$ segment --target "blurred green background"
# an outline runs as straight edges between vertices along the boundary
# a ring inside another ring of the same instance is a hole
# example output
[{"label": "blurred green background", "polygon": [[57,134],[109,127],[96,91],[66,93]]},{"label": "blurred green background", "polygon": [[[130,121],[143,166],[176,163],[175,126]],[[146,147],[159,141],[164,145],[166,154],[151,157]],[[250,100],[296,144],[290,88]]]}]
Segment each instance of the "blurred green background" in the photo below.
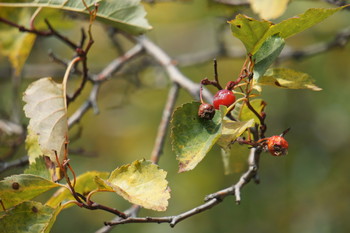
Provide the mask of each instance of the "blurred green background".
[{"label": "blurred green background", "polygon": [[[198,233],[225,232],[268,232],[311,233],[350,232],[350,194],[349,177],[350,151],[348,146],[350,141],[350,107],[349,103],[350,77],[350,45],[304,59],[284,61],[277,65],[308,73],[316,79],[316,84],[324,89],[319,92],[304,90],[288,90],[265,87],[262,94],[267,103],[267,135],[278,134],[290,126],[291,130],[286,137],[290,144],[289,154],[284,157],[274,157],[262,154],[260,172],[261,184],[250,183],[242,190],[242,204],[237,206],[234,197],[229,197],[221,204],[208,211],[192,217],[171,228],[166,224],[128,224],[115,227],[112,232],[141,232],[145,233],[186,232]],[[160,66],[150,66],[140,71],[134,70],[141,62],[137,60],[124,69],[123,75],[117,75],[102,87],[98,101],[100,114],[96,115],[90,110],[79,124],[71,130],[72,135],[82,129],[81,137],[71,143],[70,148],[75,149],[82,148],[93,157],[71,154],[71,164],[78,175],[88,170],[111,171],[120,165],[150,156],[170,84],[166,75]],[[231,36],[227,20],[232,19],[236,9],[225,7],[202,0],[145,4],[148,20],[154,29],[146,35],[178,62],[180,70],[192,80],[198,82],[205,77],[211,78],[213,74],[212,57],[208,56],[205,61],[197,61],[192,55],[211,54],[222,45],[244,51],[243,45]],[[215,147],[193,171],[177,174],[177,162],[168,136],[159,166],[168,172],[168,180],[172,191],[168,211],[160,213],[141,209],[140,216],[168,216],[175,215],[201,204],[205,195],[229,186],[237,181],[245,156],[237,156],[237,173],[230,175],[224,175],[219,147]],[[51,232],[94,232],[114,216],[102,211],[91,211],[74,207],[61,212]],[[314,44],[331,41],[342,28],[349,27],[350,11],[343,11],[299,35],[287,40],[287,46],[295,50]],[[54,39],[38,39],[24,70],[23,90],[35,77],[33,71],[43,74],[48,63],[47,52],[49,48],[58,55],[69,59],[70,51],[61,43]],[[118,54],[102,25],[95,24],[93,29],[95,41],[89,59],[90,70],[97,73]],[[225,83],[236,78],[245,59],[221,56],[217,58],[220,81]],[[11,80],[1,72],[0,101],[1,115],[11,115]],[[284,15],[274,22],[299,14],[312,7],[335,7],[320,1],[292,1]],[[122,210],[131,205],[117,195],[101,192],[94,200]],[[79,38],[79,27],[85,23],[61,31],[72,38]],[[89,86],[71,107],[72,112],[83,102],[91,87]],[[192,100],[188,93],[181,89],[177,106]],[[65,68],[50,63],[49,67],[61,71],[52,75],[59,79]],[[5,58],[1,58],[1,69],[5,72],[9,65]],[[249,16],[257,17],[246,7],[238,9]],[[131,43],[121,41],[127,48]],[[19,157],[26,152],[22,148]],[[44,200],[48,195],[38,200]]]}]

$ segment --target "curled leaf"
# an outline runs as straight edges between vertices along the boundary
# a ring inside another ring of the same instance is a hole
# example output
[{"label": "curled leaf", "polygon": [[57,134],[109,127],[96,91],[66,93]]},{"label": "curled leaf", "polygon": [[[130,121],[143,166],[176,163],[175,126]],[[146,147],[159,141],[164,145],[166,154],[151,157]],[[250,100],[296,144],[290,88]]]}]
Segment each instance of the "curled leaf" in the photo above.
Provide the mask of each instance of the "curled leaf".
[{"label": "curled leaf", "polygon": [[[63,88],[63,85],[55,82],[50,78],[43,78],[34,82],[28,87],[24,93],[23,99],[26,103],[24,107],[25,115],[30,119],[28,128],[35,134],[38,136],[38,140],[41,152],[45,155],[50,157],[51,161],[56,161],[55,152],[56,152],[61,162],[63,160],[68,131],[67,114],[66,99]],[[33,137],[33,135],[29,133],[29,137]]]}]

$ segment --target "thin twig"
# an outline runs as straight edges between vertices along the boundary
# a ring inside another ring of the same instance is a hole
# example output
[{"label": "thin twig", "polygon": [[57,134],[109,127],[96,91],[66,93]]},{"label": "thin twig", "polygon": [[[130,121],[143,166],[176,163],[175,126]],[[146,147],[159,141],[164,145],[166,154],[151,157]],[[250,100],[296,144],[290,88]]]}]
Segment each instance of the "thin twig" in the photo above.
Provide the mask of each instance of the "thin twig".
[{"label": "thin twig", "polygon": [[323,42],[307,46],[299,50],[288,49],[288,48],[284,49],[281,54],[278,58],[278,62],[279,62],[292,59],[299,60],[311,57],[329,51],[333,49],[342,48],[346,46],[349,43],[350,39],[350,27],[348,27],[343,29],[338,32],[334,39],[328,42]]},{"label": "thin twig", "polygon": [[[136,217],[136,216],[140,209],[140,206],[136,205],[132,205],[130,208],[125,211],[124,212],[126,216],[131,217]],[[97,230],[95,233],[106,233],[110,232],[113,228],[113,226],[107,225],[105,225],[105,226]],[[117,221],[123,219],[118,216],[111,221]]]},{"label": "thin twig", "polygon": [[178,94],[179,89],[179,85],[176,83],[174,83],[169,91],[168,96],[168,98],[166,104],[164,108],[162,117],[158,130],[157,136],[156,138],[154,147],[151,155],[151,159],[150,159],[153,163],[157,164],[159,160],[159,158],[162,153],[163,148],[169,123],[171,119],[171,115],[173,111]]},{"label": "thin twig", "polygon": [[11,168],[22,166],[24,166],[28,164],[29,162],[29,160],[28,156],[24,156],[20,158],[12,161],[0,163],[0,173],[5,171]]},{"label": "thin twig", "polygon": [[[347,1],[343,0],[325,0],[323,1],[330,3],[328,4],[332,4],[335,5],[339,7],[344,6],[349,4]],[[343,9],[347,10],[350,10],[350,7],[346,7]]]}]

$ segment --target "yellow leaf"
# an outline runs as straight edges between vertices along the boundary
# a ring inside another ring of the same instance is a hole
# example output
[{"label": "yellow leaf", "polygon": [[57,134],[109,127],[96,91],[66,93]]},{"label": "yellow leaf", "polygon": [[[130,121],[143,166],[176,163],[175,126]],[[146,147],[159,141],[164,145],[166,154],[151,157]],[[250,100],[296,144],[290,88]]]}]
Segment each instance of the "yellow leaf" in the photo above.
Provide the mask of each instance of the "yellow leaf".
[{"label": "yellow leaf", "polygon": [[256,13],[263,19],[273,19],[277,18],[282,15],[285,11],[287,7],[289,0],[249,0],[251,7],[255,13]]},{"label": "yellow leaf", "polygon": [[148,209],[159,211],[165,211],[168,205],[168,200],[170,197],[170,192],[166,178],[166,172],[150,161],[143,160],[136,160],[131,164],[124,165],[114,170],[108,179],[104,180],[99,178],[98,181],[99,186],[109,188],[127,200],[134,204],[136,204]]},{"label": "yellow leaf", "polygon": [[[11,64],[15,71],[15,74],[18,75],[20,74],[27,59],[30,54],[36,38],[36,35],[31,33],[24,33],[19,31],[18,28],[13,28],[5,27],[0,32],[0,52],[4,55],[8,57]],[[16,21],[21,25],[26,25],[26,23],[30,21],[31,15],[32,13],[30,9],[23,8],[19,13],[14,11],[6,10],[4,16],[8,19],[6,16],[10,16],[16,15]]]},{"label": "yellow leaf", "polygon": [[305,73],[300,72],[289,69],[281,68],[274,68],[268,70],[263,77],[260,78],[256,84],[258,88],[260,84],[261,85],[271,85],[277,87],[291,89],[309,89],[315,91],[319,91],[323,89],[319,87],[314,84],[314,81],[311,76]]}]

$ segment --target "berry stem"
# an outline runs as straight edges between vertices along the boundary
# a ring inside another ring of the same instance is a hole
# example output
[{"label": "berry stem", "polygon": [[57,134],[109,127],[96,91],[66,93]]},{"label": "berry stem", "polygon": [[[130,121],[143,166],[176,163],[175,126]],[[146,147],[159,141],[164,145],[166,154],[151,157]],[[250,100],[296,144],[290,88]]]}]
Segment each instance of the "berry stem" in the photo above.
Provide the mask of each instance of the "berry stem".
[{"label": "berry stem", "polygon": [[212,85],[216,86],[219,90],[222,90],[223,89],[219,82],[218,76],[217,65],[217,61],[215,57],[213,62],[214,64],[214,74],[215,84]]}]

